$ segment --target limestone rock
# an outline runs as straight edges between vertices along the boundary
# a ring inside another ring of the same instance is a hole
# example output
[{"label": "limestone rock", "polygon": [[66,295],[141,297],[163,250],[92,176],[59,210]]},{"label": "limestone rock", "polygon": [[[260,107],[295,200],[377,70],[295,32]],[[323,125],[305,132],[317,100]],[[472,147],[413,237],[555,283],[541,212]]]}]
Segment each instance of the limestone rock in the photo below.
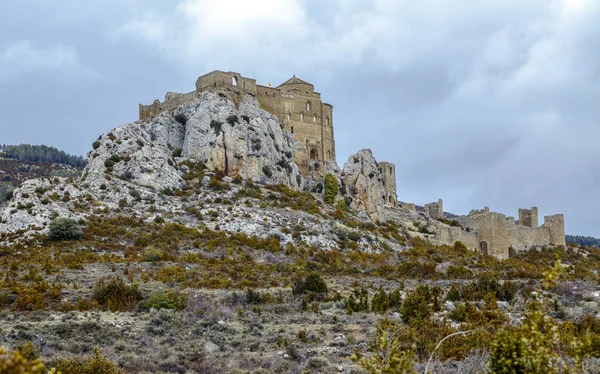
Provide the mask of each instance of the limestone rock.
[{"label": "limestone rock", "polygon": [[342,178],[346,191],[352,198],[351,208],[364,211],[375,221],[381,221],[381,213],[385,204],[385,191],[382,176],[378,168],[377,163],[370,149],[364,149],[350,156],[343,169]]},{"label": "limestone rock", "polygon": [[148,122],[136,122],[123,125],[104,135],[94,144],[95,150],[88,152],[88,165],[83,172],[89,182],[104,180],[107,173],[114,177],[159,190],[170,188],[182,188],[184,184],[183,174],[186,169],[177,165],[178,155],[204,162],[211,171],[219,170],[230,176],[236,176],[262,183],[284,184],[294,188],[302,188],[303,181],[293,155],[300,146],[291,134],[282,130],[276,117],[261,109],[253,96],[245,95],[237,106],[230,100],[211,92],[205,92],[193,103],[179,107],[176,111],[163,113]]}]

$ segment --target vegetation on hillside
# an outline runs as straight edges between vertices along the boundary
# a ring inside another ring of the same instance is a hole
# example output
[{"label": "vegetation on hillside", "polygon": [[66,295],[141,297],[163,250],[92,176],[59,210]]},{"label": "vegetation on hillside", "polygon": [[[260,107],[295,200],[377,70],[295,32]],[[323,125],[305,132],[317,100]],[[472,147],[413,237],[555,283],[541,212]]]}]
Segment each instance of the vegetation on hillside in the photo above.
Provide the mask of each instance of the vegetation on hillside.
[{"label": "vegetation on hillside", "polygon": [[19,144],[21,145],[0,145],[0,152],[7,158],[21,161],[32,162],[47,162],[68,165],[81,168],[85,167],[86,163],[83,157],[79,156],[70,155],[65,152],[54,147],[43,145]]},{"label": "vegetation on hillside", "polygon": [[572,244],[590,247],[593,247],[600,248],[600,239],[592,237],[587,236],[571,235],[566,235],[566,240],[567,244]]}]

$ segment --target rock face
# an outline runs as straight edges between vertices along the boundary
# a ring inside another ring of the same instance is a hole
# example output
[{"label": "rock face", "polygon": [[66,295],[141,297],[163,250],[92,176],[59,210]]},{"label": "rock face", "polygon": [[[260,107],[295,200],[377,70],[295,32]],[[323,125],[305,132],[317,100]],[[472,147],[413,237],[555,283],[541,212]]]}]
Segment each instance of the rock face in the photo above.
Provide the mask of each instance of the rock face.
[{"label": "rock face", "polygon": [[381,212],[385,204],[385,190],[381,173],[380,173],[375,159],[370,149],[364,149],[351,156],[350,156],[343,169],[342,178],[346,191],[352,198],[351,208],[364,211],[368,214],[371,219],[378,222],[382,219]]},{"label": "rock face", "polygon": [[183,171],[178,168],[175,155],[202,161],[211,171],[219,170],[230,176],[236,176],[262,183],[281,184],[300,189],[304,183],[293,155],[299,145],[292,135],[282,130],[276,117],[261,109],[256,99],[249,95],[244,95],[237,107],[233,101],[210,92],[203,92],[195,102],[180,107],[173,113],[165,112],[148,122],[134,122],[119,127],[101,137],[94,145],[94,150],[88,153],[88,165],[84,171],[87,181],[103,180],[106,174],[160,190],[168,188],[183,188]]}]

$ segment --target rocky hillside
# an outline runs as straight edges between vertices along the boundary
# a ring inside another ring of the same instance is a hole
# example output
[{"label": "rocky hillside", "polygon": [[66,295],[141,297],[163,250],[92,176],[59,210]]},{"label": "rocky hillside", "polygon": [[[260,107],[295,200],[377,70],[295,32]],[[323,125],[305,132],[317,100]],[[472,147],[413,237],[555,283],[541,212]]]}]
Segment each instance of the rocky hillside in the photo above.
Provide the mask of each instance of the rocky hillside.
[{"label": "rocky hillside", "polygon": [[[427,368],[437,373],[477,373],[494,371],[493,364],[503,353],[494,349],[500,338],[505,345],[521,341],[538,327],[525,324],[523,332],[511,326],[548,315],[529,352],[546,352],[549,356],[535,362],[572,364],[575,357],[590,373],[599,371],[600,321],[598,317],[600,250],[594,248],[562,247],[523,252],[503,261],[468,250],[463,244],[441,245],[435,242],[436,233],[446,226],[419,213],[386,206],[380,173],[371,150],[362,150],[351,156],[341,171],[336,165],[325,165],[331,176],[302,178],[294,159],[301,146],[251,97],[224,91],[220,94],[205,93],[195,102],[145,122],[127,123],[98,138],[88,156],[88,164],[80,178],[41,178],[28,180],[15,190],[11,201],[0,205],[0,344],[65,373],[84,367],[111,367],[109,372],[158,373],[363,373],[377,352],[393,352],[379,344],[389,338],[402,352],[393,357],[423,373],[432,352],[434,359]],[[451,334],[459,333],[434,351],[439,341]]]}]

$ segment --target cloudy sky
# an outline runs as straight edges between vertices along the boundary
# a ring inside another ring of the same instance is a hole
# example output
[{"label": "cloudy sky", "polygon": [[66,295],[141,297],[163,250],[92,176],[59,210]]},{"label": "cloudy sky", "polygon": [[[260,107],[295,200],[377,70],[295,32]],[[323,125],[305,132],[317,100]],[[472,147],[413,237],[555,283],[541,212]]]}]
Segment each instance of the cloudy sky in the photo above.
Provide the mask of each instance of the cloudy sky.
[{"label": "cloudy sky", "polygon": [[377,159],[396,163],[399,199],[421,204],[443,198],[446,211],[462,214],[484,206],[509,215],[516,215],[519,207],[539,206],[540,215],[565,213],[567,233],[600,236],[597,214],[600,208],[600,2],[596,0],[224,0],[21,0],[0,2],[0,143],[28,143],[53,145],[74,154],[85,154],[99,135],[119,125],[137,119],[139,103],[150,103],[168,91],[190,92],[198,76],[215,69],[236,71],[257,79],[259,84],[279,84],[294,74],[312,84],[334,108],[338,163],[342,165],[357,149],[371,148]]}]

